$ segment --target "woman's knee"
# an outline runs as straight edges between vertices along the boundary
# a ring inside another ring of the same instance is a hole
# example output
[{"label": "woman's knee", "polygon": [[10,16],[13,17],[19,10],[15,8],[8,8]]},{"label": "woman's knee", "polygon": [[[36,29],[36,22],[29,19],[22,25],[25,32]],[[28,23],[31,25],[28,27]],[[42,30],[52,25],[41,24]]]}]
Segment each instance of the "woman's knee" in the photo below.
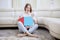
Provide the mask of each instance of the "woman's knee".
[{"label": "woman's knee", "polygon": [[18,25],[22,26],[24,25],[20,22],[18,22]]},{"label": "woman's knee", "polygon": [[21,22],[18,22],[18,24],[21,24]]},{"label": "woman's knee", "polygon": [[38,27],[38,24],[35,24],[35,27]]},{"label": "woman's knee", "polygon": [[18,28],[21,29],[22,29],[22,25],[19,21],[18,23]]}]

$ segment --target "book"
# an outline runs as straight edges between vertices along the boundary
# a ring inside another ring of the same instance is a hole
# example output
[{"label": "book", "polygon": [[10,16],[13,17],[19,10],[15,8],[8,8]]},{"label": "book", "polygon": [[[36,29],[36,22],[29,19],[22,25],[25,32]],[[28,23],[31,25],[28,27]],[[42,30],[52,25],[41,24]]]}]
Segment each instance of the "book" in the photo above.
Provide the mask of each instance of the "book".
[{"label": "book", "polygon": [[24,26],[32,26],[34,23],[33,18],[29,16],[30,17],[22,17],[17,20],[21,22],[22,22]]},{"label": "book", "polygon": [[24,17],[20,17],[22,18],[18,18],[18,22],[19,21],[24,24]]},{"label": "book", "polygon": [[28,16],[30,17],[24,17],[24,26],[32,26],[34,22],[32,17]]}]

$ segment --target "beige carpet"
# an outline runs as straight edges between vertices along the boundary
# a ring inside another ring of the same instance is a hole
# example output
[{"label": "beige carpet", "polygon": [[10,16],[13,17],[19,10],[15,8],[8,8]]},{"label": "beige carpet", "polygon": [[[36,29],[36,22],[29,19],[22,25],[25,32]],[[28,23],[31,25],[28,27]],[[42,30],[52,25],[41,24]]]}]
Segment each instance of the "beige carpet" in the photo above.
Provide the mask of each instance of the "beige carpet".
[{"label": "beige carpet", "polygon": [[42,40],[38,38],[27,37],[23,37],[21,38],[12,36],[10,37],[0,37],[0,40]]},{"label": "beige carpet", "polygon": [[40,29],[36,31],[35,32],[34,34],[41,36],[39,38],[29,37],[28,36],[22,37],[17,37],[16,34],[19,33],[17,29],[11,30],[13,29],[6,29],[4,30],[0,30],[0,40],[55,40],[54,37],[51,36],[48,31],[41,29]]}]

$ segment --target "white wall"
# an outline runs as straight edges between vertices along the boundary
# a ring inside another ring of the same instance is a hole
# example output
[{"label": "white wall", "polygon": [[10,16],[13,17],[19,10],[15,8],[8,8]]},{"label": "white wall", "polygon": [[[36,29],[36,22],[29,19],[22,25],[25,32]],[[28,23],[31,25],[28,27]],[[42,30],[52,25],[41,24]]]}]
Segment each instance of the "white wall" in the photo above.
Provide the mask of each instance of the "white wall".
[{"label": "white wall", "polygon": [[36,4],[37,0],[13,0],[13,8],[23,10],[26,3],[30,3],[31,4],[33,9],[35,10],[36,8]]},{"label": "white wall", "polygon": [[[13,0],[13,8],[17,10],[19,10],[19,12],[24,12],[21,10],[23,10],[26,3],[30,3],[31,4],[33,9],[37,16],[43,17],[41,16],[48,17],[52,17],[50,16],[55,17],[60,17],[60,16],[57,15],[60,15],[60,0]],[[17,13],[16,14],[18,14],[18,11],[16,11]],[[58,11],[55,13],[53,12]],[[19,15],[17,15],[17,16],[18,16]]]},{"label": "white wall", "polygon": [[37,10],[50,10],[51,8],[51,0],[37,0]]},{"label": "white wall", "polygon": [[37,10],[35,9],[40,10],[50,10],[55,9],[53,10],[58,9],[60,9],[60,0],[0,0],[0,8],[10,8],[21,9],[21,11],[24,7],[26,3],[30,3],[32,6],[33,10]]},{"label": "white wall", "polygon": [[60,0],[37,0],[37,9],[40,10],[55,10],[58,9],[56,10],[60,9]]},{"label": "white wall", "polygon": [[0,0],[0,8],[12,8],[12,0]]},{"label": "white wall", "polygon": [[53,9],[57,10],[55,9],[59,10],[60,8],[60,0],[52,0],[51,3],[51,9],[55,10]]},{"label": "white wall", "polygon": [[[51,17],[49,16],[56,17],[60,17],[60,16],[57,15],[60,15],[60,0],[0,0],[0,8],[6,8],[7,10],[7,8],[11,9],[12,7],[14,9],[16,13],[14,13],[18,16],[21,12],[23,12],[24,7],[26,3],[30,3],[31,4],[34,11],[37,15],[37,16],[42,17],[42,16],[47,17]],[[0,10],[1,10],[2,9],[0,9]],[[4,10],[5,10],[5,9],[4,9]]]}]

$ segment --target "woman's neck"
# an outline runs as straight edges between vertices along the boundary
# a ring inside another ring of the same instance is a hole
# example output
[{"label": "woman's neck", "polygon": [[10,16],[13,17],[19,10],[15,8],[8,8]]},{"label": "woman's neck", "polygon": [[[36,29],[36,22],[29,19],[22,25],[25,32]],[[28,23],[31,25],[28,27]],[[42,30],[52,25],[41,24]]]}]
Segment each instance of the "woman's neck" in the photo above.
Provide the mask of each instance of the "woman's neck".
[{"label": "woman's neck", "polygon": [[26,11],[25,12],[26,14],[30,14],[30,12]]}]

